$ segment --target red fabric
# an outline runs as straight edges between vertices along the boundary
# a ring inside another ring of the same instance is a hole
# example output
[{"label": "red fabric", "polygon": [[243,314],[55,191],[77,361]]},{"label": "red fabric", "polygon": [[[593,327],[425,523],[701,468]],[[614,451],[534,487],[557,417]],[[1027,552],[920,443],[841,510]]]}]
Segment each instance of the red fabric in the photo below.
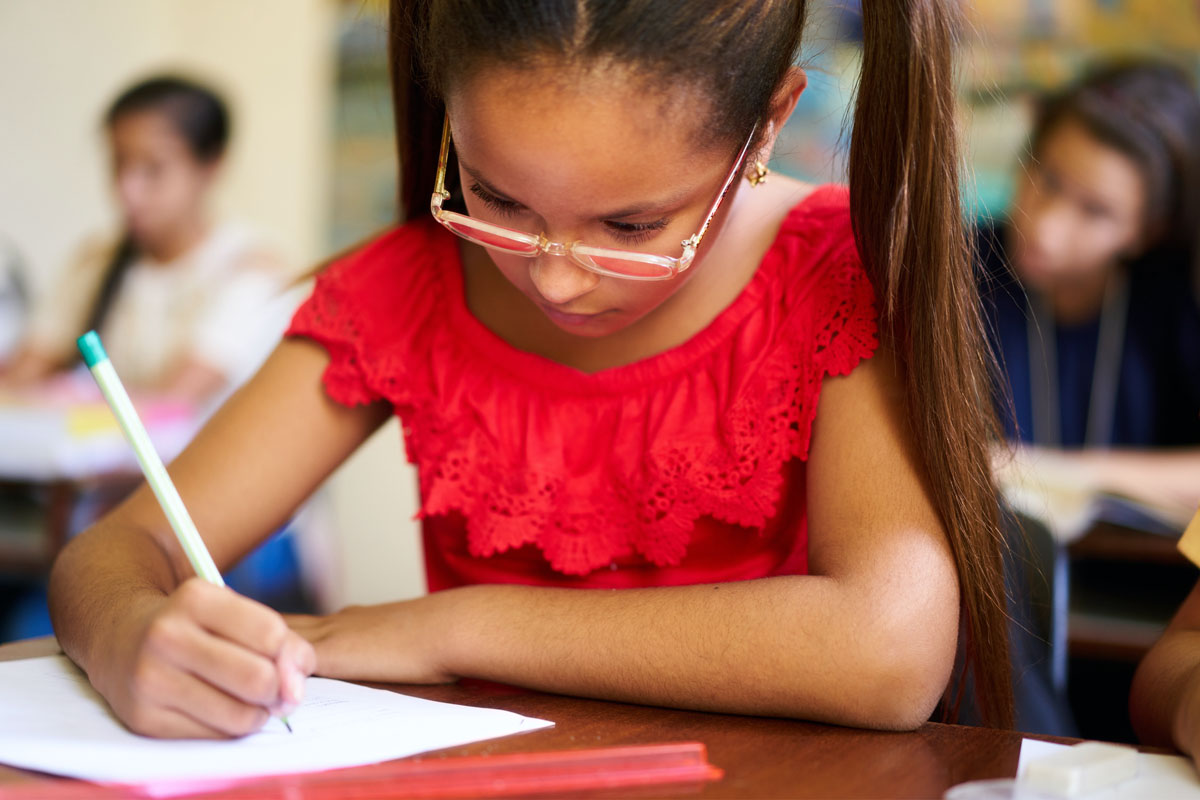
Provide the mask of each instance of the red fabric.
[{"label": "red fabric", "polygon": [[477,321],[464,304],[457,240],[428,217],[396,229],[325,270],[288,331],[321,342],[331,357],[323,382],[333,400],[348,405],[387,400],[401,417],[409,460],[419,468],[427,578],[431,591],[475,582],[612,587],[688,584],[806,573],[805,461],[823,375],[845,375],[876,349],[874,294],[854,248],[845,189],[822,186],[790,212],[750,284],[693,340],[643,361],[589,375],[513,348]]}]

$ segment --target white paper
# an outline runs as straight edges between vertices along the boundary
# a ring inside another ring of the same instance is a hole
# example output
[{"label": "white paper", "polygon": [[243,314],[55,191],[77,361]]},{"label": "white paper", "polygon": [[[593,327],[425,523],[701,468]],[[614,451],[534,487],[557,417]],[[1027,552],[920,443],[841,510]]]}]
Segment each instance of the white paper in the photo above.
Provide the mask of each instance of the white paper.
[{"label": "white paper", "polygon": [[[1109,788],[1085,795],[1086,800],[1122,800],[1128,799],[1180,800],[1200,798],[1200,779],[1191,761],[1181,756],[1138,753],[1138,772],[1135,777]],[[1032,739],[1023,739],[1017,771],[1018,776],[1022,775],[1028,763],[1067,748],[1069,746]]]},{"label": "white paper", "polygon": [[303,705],[288,717],[294,731],[290,735],[279,720],[271,720],[261,732],[241,739],[221,741],[162,740],[136,736],[121,725],[84,676],[64,655],[0,663],[0,764],[102,782],[170,785],[322,770],[366,764],[546,727],[554,723],[508,712],[436,702],[334,680],[308,678]]}]

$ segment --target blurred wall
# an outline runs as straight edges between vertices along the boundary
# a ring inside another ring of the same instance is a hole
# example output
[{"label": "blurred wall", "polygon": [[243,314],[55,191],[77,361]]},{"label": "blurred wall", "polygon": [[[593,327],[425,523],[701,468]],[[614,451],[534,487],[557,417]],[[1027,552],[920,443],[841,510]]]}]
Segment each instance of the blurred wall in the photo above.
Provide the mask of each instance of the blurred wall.
[{"label": "blurred wall", "polygon": [[[9,237],[23,256],[34,292],[45,292],[85,235],[112,229],[117,221],[109,200],[108,167],[99,120],[109,101],[126,85],[153,71],[179,70],[215,84],[232,104],[235,129],[217,210],[253,223],[277,241],[300,269],[329,254],[331,138],[338,4],[335,0],[0,0],[0,238]],[[335,536],[306,548],[327,580],[322,594],[332,604],[377,602],[424,593],[424,582],[415,522],[415,473],[404,462],[399,432],[393,421],[349,461],[331,480],[332,515],[323,515]]]},{"label": "blurred wall", "polygon": [[117,223],[109,200],[108,167],[99,120],[105,107],[122,88],[153,71],[178,70],[214,84],[229,99],[234,115],[234,137],[218,201],[219,210],[254,223],[272,236],[297,263],[312,261],[324,252],[332,76],[334,3],[329,0],[131,0],[98,3],[93,0],[4,0],[0,5],[0,232],[10,237],[24,257],[35,292],[49,286],[84,235],[110,229]]}]

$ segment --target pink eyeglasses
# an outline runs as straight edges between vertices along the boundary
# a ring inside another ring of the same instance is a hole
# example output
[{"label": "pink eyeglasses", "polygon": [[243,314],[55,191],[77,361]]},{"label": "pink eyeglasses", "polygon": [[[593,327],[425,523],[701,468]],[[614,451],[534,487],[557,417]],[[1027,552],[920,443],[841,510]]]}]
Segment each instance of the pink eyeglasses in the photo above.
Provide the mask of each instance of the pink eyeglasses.
[{"label": "pink eyeglasses", "polygon": [[683,253],[678,257],[674,257],[573,243],[548,241],[543,234],[534,234],[494,224],[443,208],[443,203],[451,197],[445,189],[445,179],[451,135],[448,114],[444,122],[436,181],[430,204],[432,214],[437,221],[459,237],[490,249],[514,255],[532,258],[541,253],[557,256],[568,256],[577,264],[585,269],[602,275],[631,280],[667,280],[686,270],[694,260],[696,252],[720,205],[741,169],[757,129],[756,125],[740,151],[731,170],[698,232],[682,242]]}]

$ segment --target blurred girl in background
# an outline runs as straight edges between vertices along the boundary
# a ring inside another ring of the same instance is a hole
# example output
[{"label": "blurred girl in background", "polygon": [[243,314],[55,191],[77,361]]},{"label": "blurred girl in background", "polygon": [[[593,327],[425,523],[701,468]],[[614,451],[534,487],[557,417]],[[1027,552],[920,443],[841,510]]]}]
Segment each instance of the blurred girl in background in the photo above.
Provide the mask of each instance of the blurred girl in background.
[{"label": "blurred girl in background", "polygon": [[[34,400],[65,397],[71,402],[92,398],[92,380],[50,382],[80,363],[74,340],[89,329],[99,329],[110,356],[135,399],[187,405],[202,416],[255,370],[280,337],[293,307],[284,292],[290,276],[284,261],[243,224],[216,221],[209,206],[230,138],[231,120],[225,103],[215,92],[197,83],[174,77],[154,77],[125,90],[106,111],[104,123],[123,232],[112,241],[91,243],[35,309],[29,329],[7,364],[0,363],[0,390],[29,391]],[[308,610],[291,536],[275,536],[226,577],[239,591],[287,610]],[[0,587],[0,607],[11,601],[12,608],[0,617],[0,640],[50,633],[44,587],[37,581]],[[80,529],[126,494],[130,487],[117,478],[109,478],[75,498],[70,530]]]},{"label": "blurred girl in background", "polygon": [[1022,444],[1019,463],[1049,465],[1058,473],[1159,506],[1193,510],[1200,501],[1200,311],[1198,305],[1200,250],[1200,99],[1188,76],[1172,66],[1149,61],[1104,67],[1043,102],[1035,119],[1028,159],[1023,163],[1014,204],[1006,220],[982,232],[981,254],[986,272],[983,294],[997,348],[1012,390],[1013,413],[1004,415],[1009,438]]}]

